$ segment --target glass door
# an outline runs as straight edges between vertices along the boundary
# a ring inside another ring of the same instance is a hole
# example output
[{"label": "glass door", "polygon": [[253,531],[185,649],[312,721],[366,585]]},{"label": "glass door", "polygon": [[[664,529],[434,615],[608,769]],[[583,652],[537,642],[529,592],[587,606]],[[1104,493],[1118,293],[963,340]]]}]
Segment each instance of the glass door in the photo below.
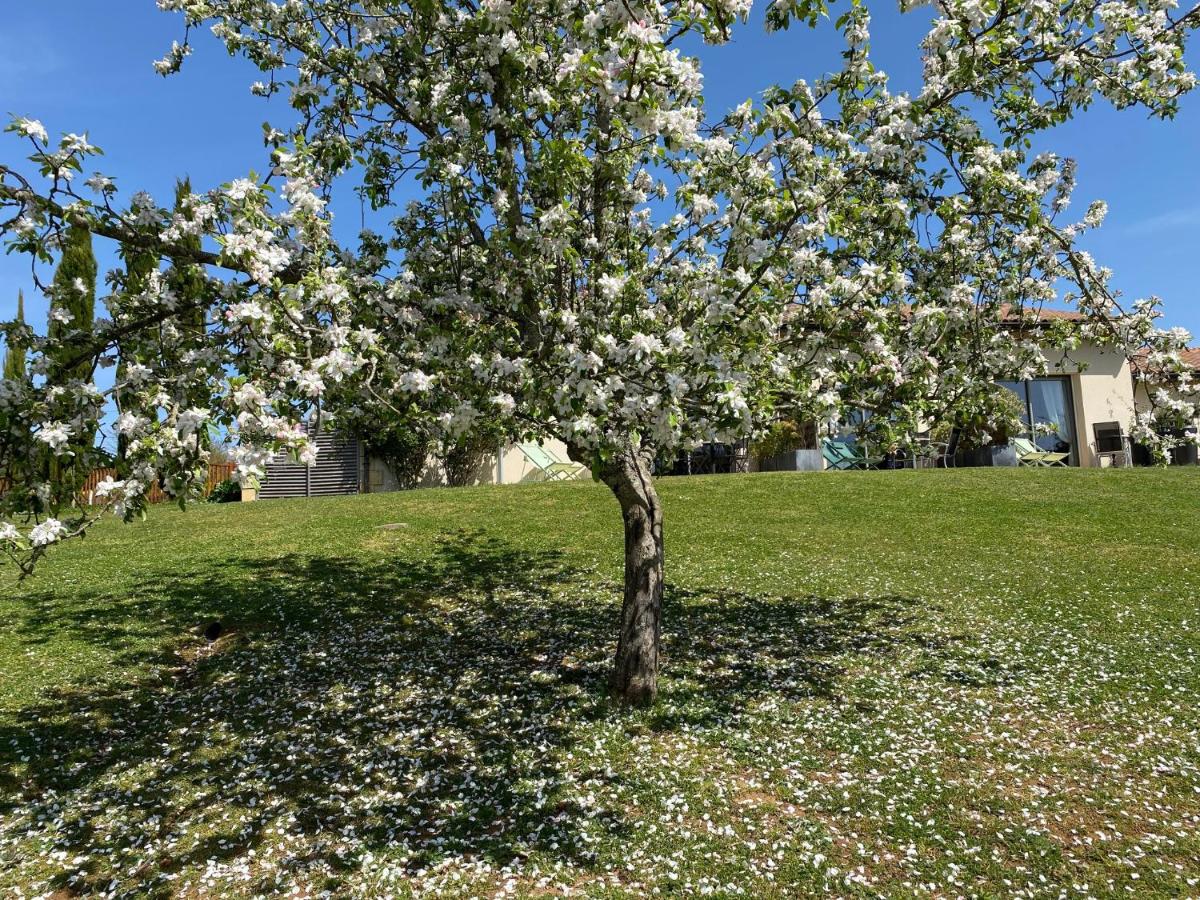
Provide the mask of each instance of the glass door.
[{"label": "glass door", "polygon": [[1038,431],[1035,440],[1043,449],[1054,452],[1069,453],[1072,465],[1077,465],[1076,442],[1069,379],[1062,377],[1036,379],[1028,382],[1029,400],[1031,419]]},{"label": "glass door", "polygon": [[1028,434],[1043,450],[1070,454],[1070,465],[1078,465],[1078,457],[1074,427],[1074,414],[1068,377],[1059,376],[1035,379],[1021,382],[1005,381],[997,383],[1016,394],[1021,400],[1024,410],[1022,421],[1029,430]]}]

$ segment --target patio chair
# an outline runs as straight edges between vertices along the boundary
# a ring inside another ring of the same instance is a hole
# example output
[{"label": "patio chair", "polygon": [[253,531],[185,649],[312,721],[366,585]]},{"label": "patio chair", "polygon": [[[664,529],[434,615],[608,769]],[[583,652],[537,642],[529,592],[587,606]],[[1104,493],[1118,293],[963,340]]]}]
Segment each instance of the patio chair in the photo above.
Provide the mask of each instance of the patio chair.
[{"label": "patio chair", "polygon": [[719,443],[705,443],[692,452],[690,469],[689,474],[712,474],[727,473],[731,471],[732,461],[732,452],[729,446]]},{"label": "patio chair", "polygon": [[956,468],[958,449],[963,431],[957,427],[952,427],[947,442],[935,442],[930,445],[935,451],[934,463],[936,467],[945,468]]},{"label": "patio chair", "polygon": [[1028,438],[1016,437],[1009,440],[1010,445],[1015,449],[1020,465],[1030,467],[1053,467],[1057,466],[1066,467],[1070,454],[1043,450]]},{"label": "patio chair", "polygon": [[733,451],[730,460],[730,472],[736,474],[744,474],[750,472],[750,464],[749,441],[744,439],[733,446]]},{"label": "patio chair", "polygon": [[565,462],[559,459],[540,444],[522,443],[516,446],[530,463],[545,475],[548,481],[569,480],[573,479],[586,470],[584,466],[573,462]]},{"label": "patio chair", "polygon": [[839,470],[876,468],[883,461],[883,457],[870,457],[861,454],[845,441],[835,440],[826,440],[823,444],[823,454],[830,467]]},{"label": "patio chair", "polygon": [[825,460],[827,467],[831,469],[838,469],[847,467],[842,457],[839,453],[835,452],[828,441],[822,441],[822,454]]},{"label": "patio chair", "polygon": [[1119,422],[1106,422],[1093,424],[1096,453],[1101,466],[1128,467],[1132,464],[1129,439],[1124,433]]}]

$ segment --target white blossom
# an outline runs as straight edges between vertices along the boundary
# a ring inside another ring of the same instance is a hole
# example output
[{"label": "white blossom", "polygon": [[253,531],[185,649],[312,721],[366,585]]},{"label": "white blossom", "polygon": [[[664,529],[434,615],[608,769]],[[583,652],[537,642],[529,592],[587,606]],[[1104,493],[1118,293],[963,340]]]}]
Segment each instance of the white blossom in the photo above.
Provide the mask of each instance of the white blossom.
[{"label": "white blossom", "polygon": [[58,519],[49,518],[31,528],[29,535],[29,544],[34,547],[42,547],[59,541],[66,533],[66,528]]},{"label": "white blossom", "polygon": [[69,443],[73,433],[71,427],[61,422],[46,422],[39,428],[36,435],[37,439],[45,444],[57,455],[61,455]]}]

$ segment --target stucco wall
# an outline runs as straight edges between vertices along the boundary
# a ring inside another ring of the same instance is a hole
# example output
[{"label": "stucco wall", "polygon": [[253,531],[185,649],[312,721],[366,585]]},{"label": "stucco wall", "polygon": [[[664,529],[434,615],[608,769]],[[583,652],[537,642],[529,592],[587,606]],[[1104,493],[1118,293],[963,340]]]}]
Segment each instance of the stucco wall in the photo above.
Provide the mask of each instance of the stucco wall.
[{"label": "stucco wall", "polygon": [[[1135,383],[1134,392],[1134,396],[1135,406],[1138,412],[1146,411],[1151,408],[1150,395],[1151,391],[1144,382],[1140,381]],[[1181,396],[1178,391],[1169,388],[1167,392],[1172,399],[1180,399]],[[1200,427],[1200,416],[1193,421],[1197,427]]]},{"label": "stucco wall", "polygon": [[[544,474],[527,459],[516,445],[509,445],[498,460],[493,461],[491,483],[511,484],[544,480]],[[556,439],[543,440],[540,445],[554,457],[564,462],[570,462],[566,444]],[[585,471],[580,477],[591,477]]]},{"label": "stucco wall", "polygon": [[[476,474],[473,484],[512,484],[545,480],[544,474],[528,460],[516,445],[509,445],[501,452],[485,458]],[[374,493],[399,490],[398,483],[390,470],[380,459],[372,457],[368,462],[366,491]],[[432,457],[428,462],[419,486],[424,487],[445,486],[445,475]],[[569,461],[566,445],[559,440],[546,440],[540,445],[559,460]]]},{"label": "stucco wall", "polygon": [[1059,357],[1050,359],[1052,366],[1063,362],[1062,369],[1052,368],[1052,374],[1069,375],[1074,409],[1076,439],[1079,465],[1087,467],[1098,466],[1099,459],[1096,453],[1093,426],[1098,423],[1118,421],[1126,433],[1131,429],[1135,415],[1133,381],[1128,361],[1122,352],[1091,346],[1085,346],[1069,354],[1069,358]]}]

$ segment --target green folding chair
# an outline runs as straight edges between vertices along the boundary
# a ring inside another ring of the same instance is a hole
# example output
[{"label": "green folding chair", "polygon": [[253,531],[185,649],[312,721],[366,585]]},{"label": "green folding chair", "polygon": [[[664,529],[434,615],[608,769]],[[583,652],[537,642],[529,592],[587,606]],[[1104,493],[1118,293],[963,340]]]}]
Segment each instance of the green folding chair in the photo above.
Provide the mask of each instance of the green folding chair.
[{"label": "green folding chair", "polygon": [[576,463],[562,461],[540,444],[522,443],[516,446],[531,464],[544,474],[549,481],[570,480],[586,471],[585,467]]},{"label": "green folding chair", "polygon": [[842,470],[851,469],[867,469],[876,467],[883,462],[883,457],[871,457],[860,454],[845,441],[835,440],[826,440],[823,445],[823,454],[833,468]]},{"label": "green folding chair", "polygon": [[822,441],[822,452],[828,468],[836,470],[850,468],[843,455],[835,450],[831,445],[831,441]]},{"label": "green folding chair", "polygon": [[1016,451],[1020,465],[1030,467],[1067,467],[1070,454],[1043,450],[1028,438],[1018,437],[1020,438],[1010,438],[1009,443]]}]

